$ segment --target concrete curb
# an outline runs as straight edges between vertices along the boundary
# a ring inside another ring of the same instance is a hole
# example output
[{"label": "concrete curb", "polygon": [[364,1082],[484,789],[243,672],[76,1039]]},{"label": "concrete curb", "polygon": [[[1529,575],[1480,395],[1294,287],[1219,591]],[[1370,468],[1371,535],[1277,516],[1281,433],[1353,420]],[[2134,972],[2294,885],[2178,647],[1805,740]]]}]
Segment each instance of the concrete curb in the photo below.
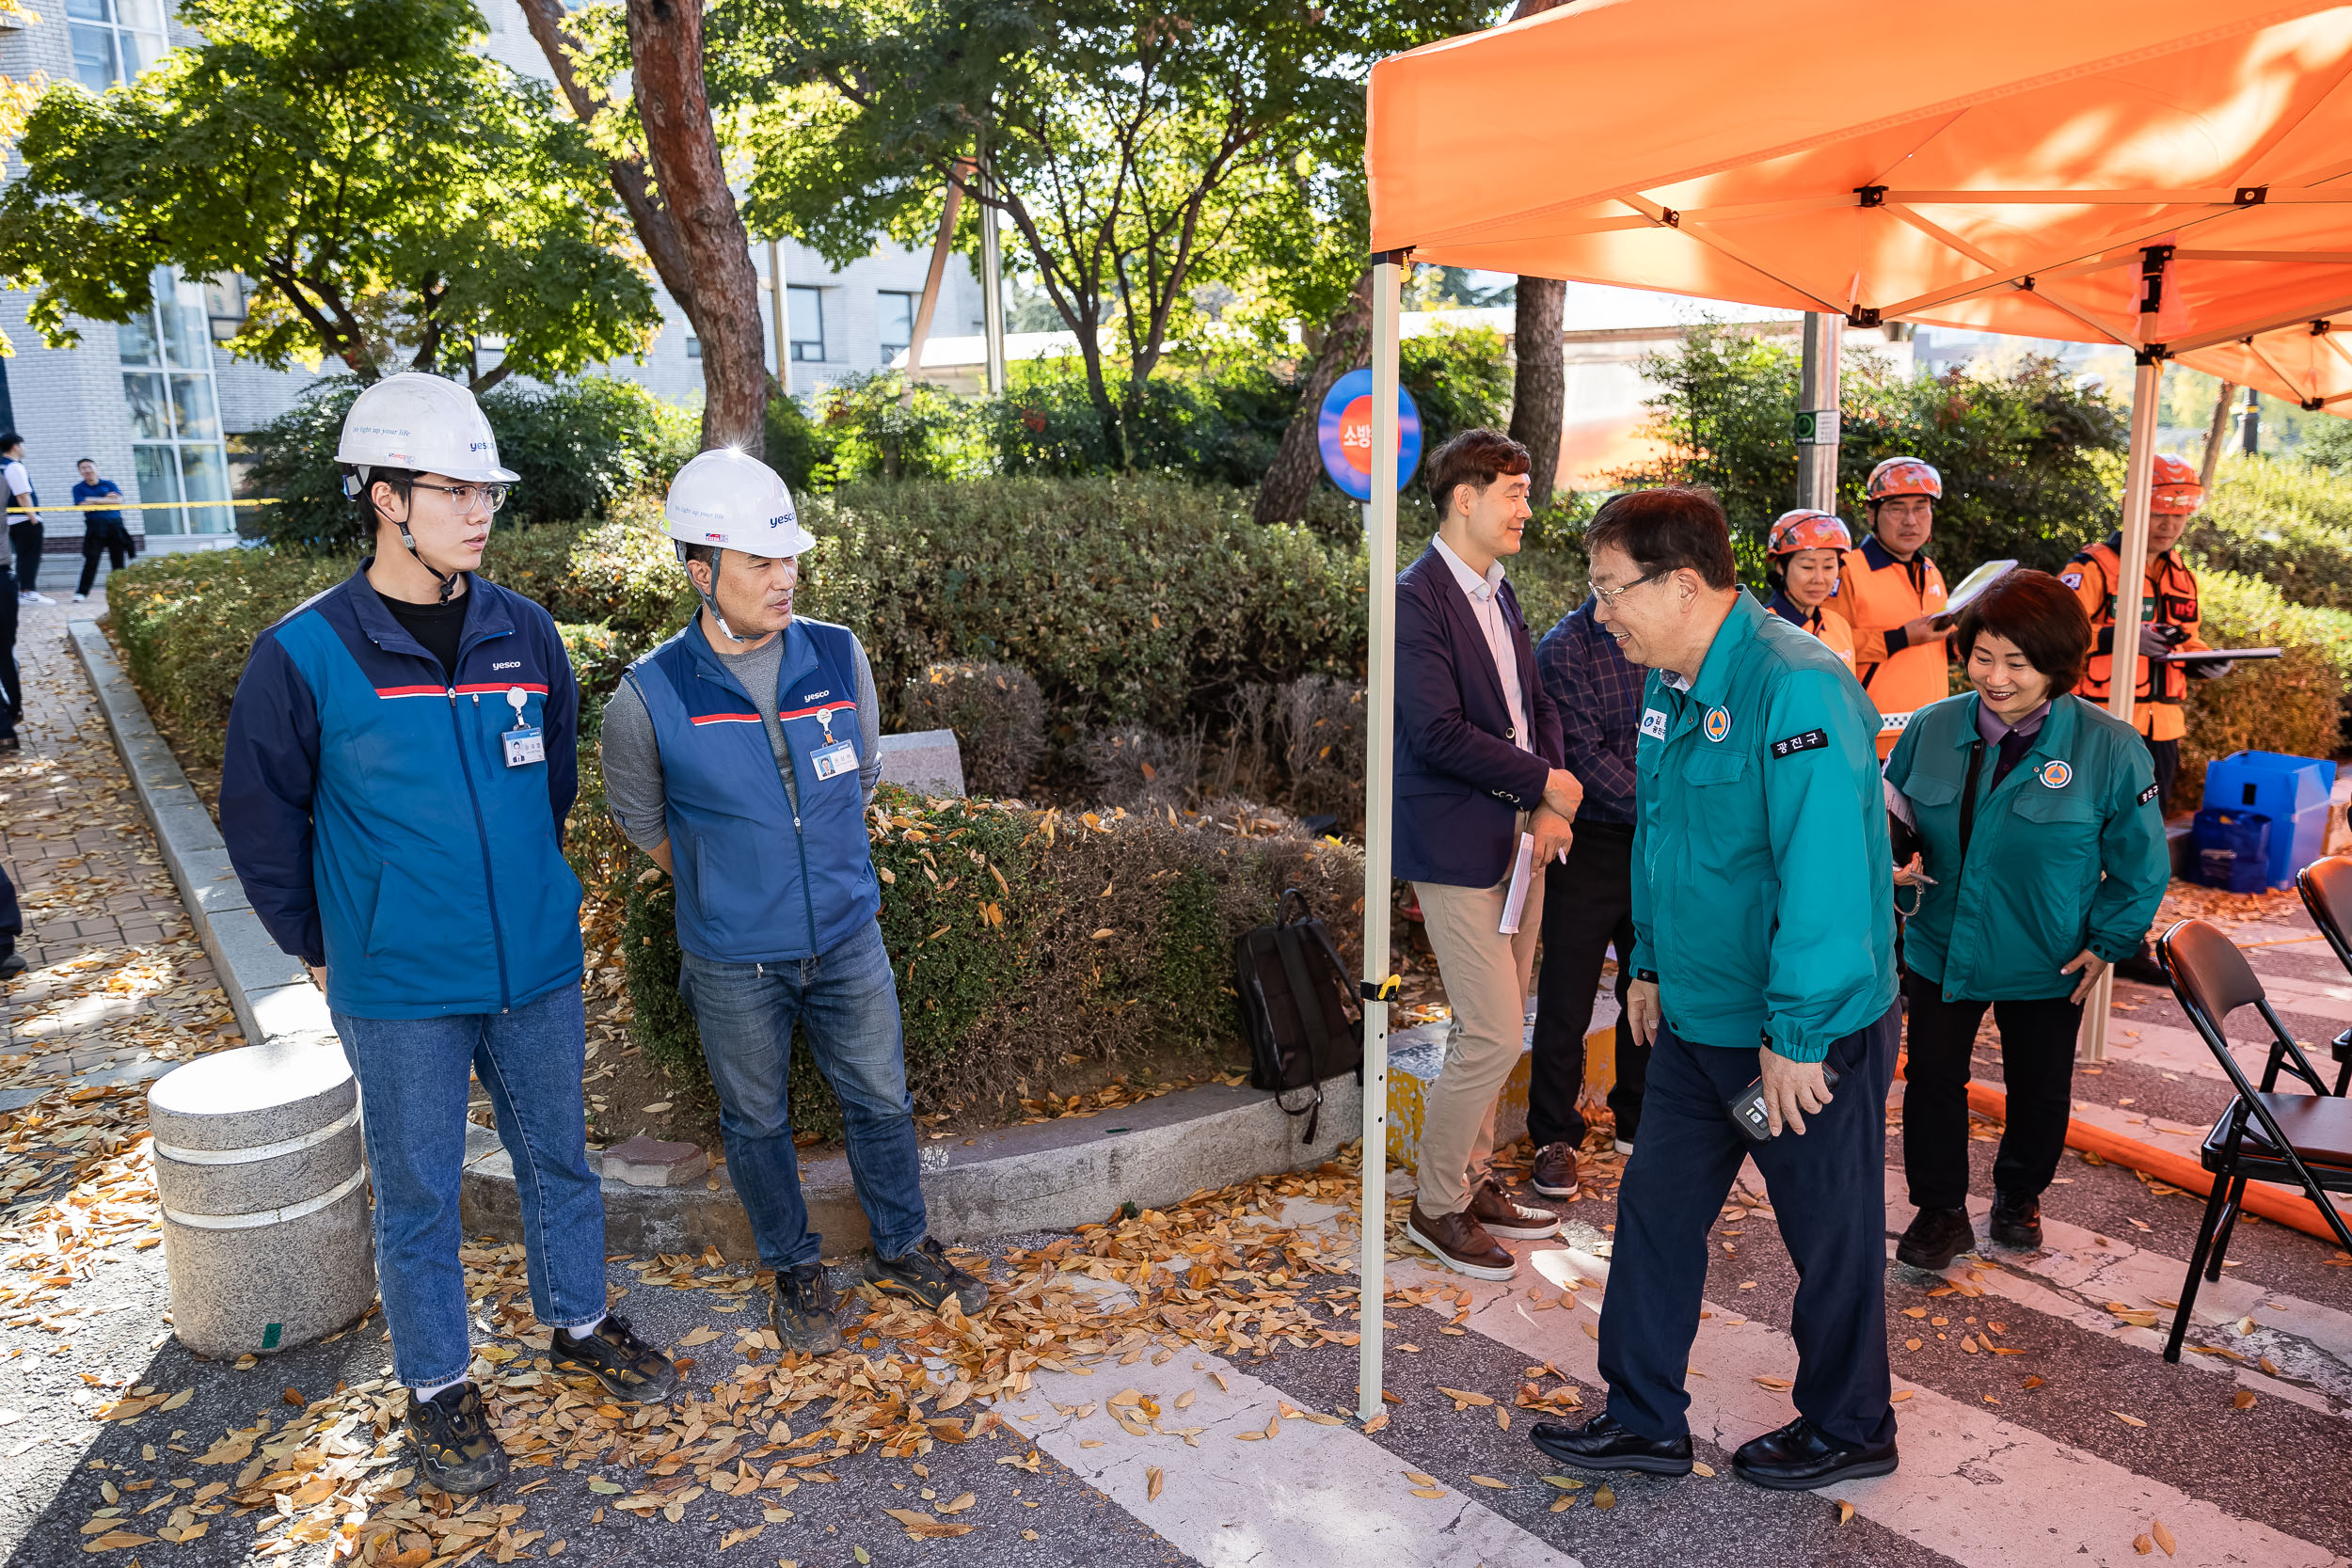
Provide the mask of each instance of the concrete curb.
[{"label": "concrete curb", "polygon": [[[1263,1092],[1216,1085],[1184,1090],[1118,1110],[985,1132],[966,1143],[945,1140],[922,1144],[923,1192],[933,1235],[944,1241],[972,1241],[1104,1220],[1127,1201],[1152,1208],[1252,1177],[1315,1166],[1361,1127],[1361,1090],[1350,1074],[1327,1083],[1316,1142],[1301,1142],[1305,1119],[1288,1117]],[[279,952],[242,891],[212,817],[165,743],[95,621],[81,619],[67,627],[193,923],[250,1044],[335,1042],[326,1002],[296,960]],[[747,1216],[723,1167],[709,1179],[676,1187],[644,1188],[604,1180],[609,1250],[643,1253],[717,1249],[732,1259],[755,1258]],[[469,1124],[460,1205],[466,1231],[519,1241],[523,1230],[512,1164],[493,1131]],[[802,1180],[812,1224],[834,1257],[867,1244],[868,1234],[844,1154],[804,1162]]]},{"label": "concrete curb", "polygon": [[258,1045],[281,1039],[331,1045],[334,1035],[326,1002],[297,960],[282,953],[249,906],[211,816],[159,734],[95,620],[70,621],[66,632],[89,679],[136,793],[156,835],[162,855],[248,1043]]}]

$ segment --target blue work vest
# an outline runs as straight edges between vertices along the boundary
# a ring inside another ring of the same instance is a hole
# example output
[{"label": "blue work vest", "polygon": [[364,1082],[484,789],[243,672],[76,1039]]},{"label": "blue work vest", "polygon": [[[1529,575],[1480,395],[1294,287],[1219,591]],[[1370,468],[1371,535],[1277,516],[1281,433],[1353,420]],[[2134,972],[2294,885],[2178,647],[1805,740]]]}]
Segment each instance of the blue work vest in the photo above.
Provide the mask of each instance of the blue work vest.
[{"label": "blue work vest", "polygon": [[[796,617],[786,629],[778,689],[755,701],[714,654],[697,620],[631,666],[628,676],[647,707],[660,755],[676,894],[677,936],[684,950],[709,962],[775,962],[811,958],[831,950],[876,917],[880,905],[857,767],[819,780],[812,757],[834,742],[858,740],[853,636],[845,627]],[[800,804],[795,814],[768,739],[758,703],[771,704],[783,725]]]}]

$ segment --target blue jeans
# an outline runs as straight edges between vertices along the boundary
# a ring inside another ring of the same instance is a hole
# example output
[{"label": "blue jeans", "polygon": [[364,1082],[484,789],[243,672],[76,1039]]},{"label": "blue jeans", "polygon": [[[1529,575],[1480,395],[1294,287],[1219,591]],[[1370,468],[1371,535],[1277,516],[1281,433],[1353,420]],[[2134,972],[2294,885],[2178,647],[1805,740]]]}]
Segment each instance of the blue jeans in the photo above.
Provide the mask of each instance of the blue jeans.
[{"label": "blue jeans", "polygon": [[900,1015],[891,965],[878,925],[872,924],[816,958],[760,964],[721,963],[685,954],[679,986],[697,1021],[704,1054],[722,1106],[721,1123],[731,1178],[752,1222],[762,1267],[786,1270],[819,1259],[819,1239],[808,1227],[789,1116],[787,1074],[794,1022],[803,1023],[816,1063],[834,1092],[844,1114],[849,1163],[878,1257],[898,1258],[915,1248],[928,1233],[911,1100],[906,1085]]},{"label": "blue jeans", "polygon": [[470,1361],[468,1301],[461,1264],[459,1198],[469,1076],[478,1076],[490,1097],[498,1131],[515,1169],[523,1223],[529,1289],[534,1313],[544,1327],[579,1328],[606,1311],[605,1225],[599,1180],[587,1163],[581,1083],[585,1045],[582,997],[575,987],[506,1013],[387,1021],[336,1014],[333,1021],[361,1090],[363,1132],[374,1196],[373,1219],[379,1284],[399,1382],[426,1388],[464,1377]]}]

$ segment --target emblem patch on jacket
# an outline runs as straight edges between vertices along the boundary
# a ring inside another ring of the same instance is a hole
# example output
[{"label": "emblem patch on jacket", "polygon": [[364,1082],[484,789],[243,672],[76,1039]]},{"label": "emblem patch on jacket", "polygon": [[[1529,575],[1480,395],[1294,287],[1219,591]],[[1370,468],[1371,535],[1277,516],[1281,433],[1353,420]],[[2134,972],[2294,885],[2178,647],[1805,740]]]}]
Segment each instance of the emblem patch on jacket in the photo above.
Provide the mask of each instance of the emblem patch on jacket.
[{"label": "emblem patch on jacket", "polygon": [[1719,743],[1727,738],[1731,726],[1731,719],[1726,709],[1719,706],[1708,709],[1704,718],[1702,725],[1703,733],[1710,742]]},{"label": "emblem patch on jacket", "polygon": [[2065,761],[2054,759],[2043,766],[2038,772],[2039,781],[2045,786],[2053,790],[2062,788],[2071,782],[2072,768]]}]

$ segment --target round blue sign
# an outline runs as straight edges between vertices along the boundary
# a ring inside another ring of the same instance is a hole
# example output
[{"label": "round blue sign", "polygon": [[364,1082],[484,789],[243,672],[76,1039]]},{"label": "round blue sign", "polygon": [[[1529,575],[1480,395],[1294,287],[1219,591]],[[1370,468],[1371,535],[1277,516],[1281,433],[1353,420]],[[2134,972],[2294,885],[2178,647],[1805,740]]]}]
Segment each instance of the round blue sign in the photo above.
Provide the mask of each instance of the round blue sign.
[{"label": "round blue sign", "polygon": [[[1343,492],[1360,502],[1371,499],[1373,372],[1367,367],[1343,374],[1326,395],[1320,410],[1319,447],[1327,474]],[[1397,484],[1400,491],[1416,470],[1422,448],[1422,429],[1418,411],[1408,392],[1400,385],[1398,390],[1400,436]]]}]

